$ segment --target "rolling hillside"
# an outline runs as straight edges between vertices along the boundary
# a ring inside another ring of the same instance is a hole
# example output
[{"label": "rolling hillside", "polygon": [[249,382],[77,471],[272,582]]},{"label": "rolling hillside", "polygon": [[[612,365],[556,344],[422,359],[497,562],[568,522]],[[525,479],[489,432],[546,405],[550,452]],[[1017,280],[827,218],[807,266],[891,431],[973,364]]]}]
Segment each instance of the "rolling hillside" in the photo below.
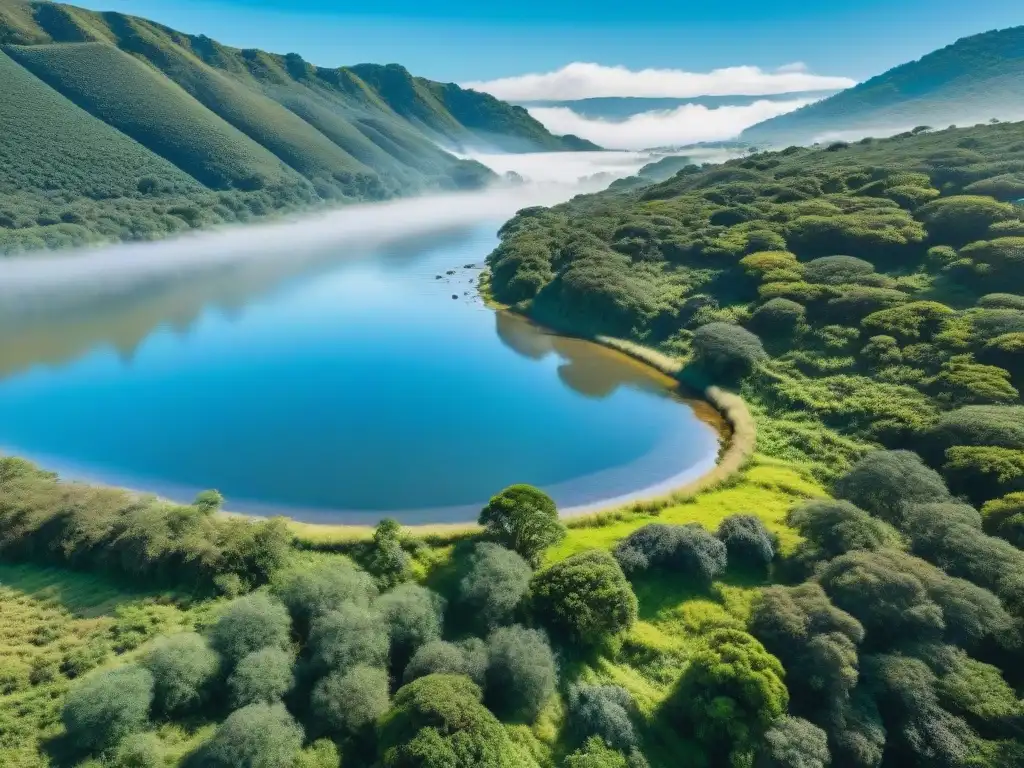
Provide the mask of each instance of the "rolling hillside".
[{"label": "rolling hillside", "polygon": [[429,191],[480,187],[494,176],[482,164],[457,158],[449,151],[546,151],[597,148],[574,137],[555,137],[523,110],[483,94],[418,78],[396,65],[326,69],[313,66],[294,54],[281,55],[226,47],[206,37],[187,35],[140,18],[114,13],[98,13],[52,2],[0,1],[0,253],[113,240],[157,238],[181,230],[261,216],[327,202],[377,200]]},{"label": "rolling hillside", "polygon": [[921,58],[890,70],[859,85],[804,108],[763,122],[744,131],[740,138],[747,141],[779,145],[811,142],[831,136],[840,137],[847,133],[860,134],[905,131],[919,125],[942,127],[952,124],[973,124],[994,119],[1019,119],[1024,116],[1024,26],[967,37]]}]

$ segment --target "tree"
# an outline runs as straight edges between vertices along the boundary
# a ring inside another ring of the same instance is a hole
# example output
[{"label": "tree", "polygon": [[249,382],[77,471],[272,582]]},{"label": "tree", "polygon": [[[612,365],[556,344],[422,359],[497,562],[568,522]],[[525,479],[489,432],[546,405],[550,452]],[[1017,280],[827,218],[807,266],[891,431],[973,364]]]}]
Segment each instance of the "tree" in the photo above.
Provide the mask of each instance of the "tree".
[{"label": "tree", "polygon": [[1024,549],[1024,492],[1015,492],[998,499],[987,502],[982,509],[984,527],[987,532],[1005,539],[1020,549]]},{"label": "tree", "polygon": [[355,735],[369,728],[389,709],[389,683],[387,673],[383,670],[362,665],[358,665],[345,672],[333,672],[319,681],[314,688],[312,695],[313,710],[325,723],[331,732],[343,736]]},{"label": "tree", "polygon": [[271,590],[283,601],[292,617],[300,636],[307,637],[313,618],[347,602],[366,607],[377,593],[377,589],[371,577],[345,560],[314,566],[297,566],[276,574]]},{"label": "tree", "polygon": [[185,632],[159,638],[141,662],[152,674],[154,682],[154,707],[157,711],[167,715],[188,713],[202,705],[220,669],[220,658],[209,646],[204,638],[195,633]]},{"label": "tree", "polygon": [[565,529],[559,520],[556,506],[553,500],[539,489],[529,485],[512,485],[492,498],[480,513],[479,524],[486,528],[488,535],[504,546],[515,551],[534,566],[538,565],[545,550],[565,537]]},{"label": "tree", "polygon": [[582,742],[596,735],[606,744],[623,752],[629,752],[637,746],[637,736],[631,720],[631,714],[635,707],[632,699],[627,691],[619,686],[572,684],[569,688],[567,698],[569,725],[575,737]]},{"label": "tree", "polygon": [[740,326],[721,322],[712,322],[698,328],[693,337],[692,346],[695,358],[714,375],[729,379],[745,376],[767,357],[760,339],[754,334]]},{"label": "tree", "polygon": [[465,676],[432,674],[405,685],[394,696],[391,709],[381,719],[379,727],[379,749],[383,768],[533,768],[535,763],[518,752],[511,742],[507,732],[498,721],[481,703],[481,690]]},{"label": "tree", "polygon": [[781,664],[752,636],[739,630],[719,629],[709,635],[706,646],[694,654],[689,665],[670,696],[668,704],[678,723],[692,729],[714,755],[728,754],[734,763],[752,754],[765,731],[785,712],[788,702],[788,693],[783,681],[784,672]]},{"label": "tree", "polygon": [[388,623],[380,612],[352,603],[343,603],[337,609],[318,616],[314,621],[310,634],[309,647],[313,661],[323,669],[344,672],[360,664],[375,667],[386,667],[391,640],[388,631]]},{"label": "tree", "polygon": [[804,278],[808,283],[839,285],[856,283],[875,273],[875,266],[870,262],[856,257],[839,255],[820,257],[807,262],[802,265]]},{"label": "tree", "polygon": [[430,641],[419,648],[412,657],[404,672],[403,679],[407,683],[430,674],[451,674],[467,676],[482,687],[485,683],[488,661],[486,645],[478,638],[470,638],[456,643],[439,640]]},{"label": "tree", "polygon": [[281,704],[253,704],[237,710],[228,716],[205,747],[204,752],[205,764],[215,768],[291,768],[301,749],[303,738],[303,730],[292,718]]},{"label": "tree", "polygon": [[714,535],[726,545],[728,562],[733,565],[748,567],[762,572],[767,571],[775,557],[776,547],[775,537],[768,531],[761,519],[753,515],[735,514],[724,519]]},{"label": "tree", "polygon": [[392,659],[397,669],[402,669],[417,649],[425,643],[441,638],[445,601],[440,595],[419,585],[404,584],[379,597],[374,606],[381,616],[390,635]]},{"label": "tree", "polygon": [[581,748],[567,756],[564,762],[564,768],[630,768],[625,755],[621,752],[608,746],[598,737],[590,737]]},{"label": "tree", "polygon": [[330,739],[322,738],[317,740],[300,752],[291,768],[340,768],[341,758],[337,746]]},{"label": "tree", "polygon": [[827,499],[818,499],[805,502],[793,508],[787,516],[787,523],[798,531],[804,540],[799,546],[797,554],[809,561],[828,560],[854,550],[875,550],[885,548],[899,548],[902,544],[899,534],[895,528],[883,521],[872,517],[866,512],[848,501]]},{"label": "tree", "polygon": [[227,682],[231,706],[236,709],[256,703],[273,704],[279,702],[291,689],[294,683],[293,658],[279,648],[269,647],[254,652],[241,659]]},{"label": "tree", "polygon": [[118,745],[112,760],[112,768],[161,768],[166,764],[164,744],[154,732],[129,734]]},{"label": "tree", "polygon": [[846,500],[893,525],[900,526],[905,505],[912,503],[942,501],[948,499],[949,493],[941,476],[923,463],[918,455],[909,451],[874,451],[859,461],[833,485],[833,494]]},{"label": "tree", "polygon": [[397,521],[388,518],[380,521],[374,532],[372,545],[369,556],[368,569],[376,578],[379,585],[383,588],[389,588],[412,578],[411,558],[403,548],[399,535],[401,527]]},{"label": "tree", "polygon": [[220,492],[216,490],[205,490],[196,495],[192,505],[208,515],[218,511],[222,508],[224,502],[224,498]]},{"label": "tree", "polygon": [[210,631],[210,642],[214,649],[221,654],[230,669],[248,654],[266,647],[285,648],[289,645],[291,624],[287,610],[279,601],[259,592],[235,600],[224,609]]},{"label": "tree", "polygon": [[614,550],[614,556],[624,571],[632,575],[651,569],[661,569],[680,573],[688,577],[697,579],[701,585],[709,586],[715,577],[725,570],[727,563],[727,550],[725,544],[698,524],[672,525],[652,523],[638,529],[617,544]]},{"label": "tree", "polygon": [[97,673],[87,678],[71,689],[63,706],[62,719],[69,738],[76,747],[92,751],[101,751],[113,746],[130,734],[143,730],[147,722],[152,701],[154,684],[153,677],[147,669],[136,665],[127,665]]},{"label": "tree", "polygon": [[999,202],[989,197],[970,195],[961,195],[938,199],[922,207],[916,214],[923,221],[932,240],[959,246],[981,239],[986,235],[990,226],[995,223],[1016,218],[1013,205]]},{"label": "tree", "polygon": [[767,337],[784,336],[791,334],[805,322],[806,310],[803,305],[786,298],[772,298],[757,308],[752,315],[750,321],[751,328]]},{"label": "tree", "polygon": [[824,731],[806,720],[797,717],[785,716],[773,724],[765,734],[763,747],[759,752],[754,768],[827,768],[831,763],[827,735]]},{"label": "tree", "polygon": [[539,630],[514,625],[500,628],[491,633],[487,640],[489,662],[486,676],[489,708],[508,717],[521,718],[529,722],[535,719],[541,708],[554,691],[557,680],[555,660],[546,636]]},{"label": "tree", "polygon": [[511,622],[528,589],[533,572],[526,560],[512,550],[493,543],[483,542],[475,547],[468,571],[460,583],[460,596],[462,601],[484,627],[491,629]]},{"label": "tree", "polygon": [[534,576],[530,588],[531,609],[535,618],[556,634],[580,645],[593,646],[612,636],[628,630],[637,620],[638,602],[618,563],[610,554],[602,550],[592,550],[577,554],[555,564]]}]

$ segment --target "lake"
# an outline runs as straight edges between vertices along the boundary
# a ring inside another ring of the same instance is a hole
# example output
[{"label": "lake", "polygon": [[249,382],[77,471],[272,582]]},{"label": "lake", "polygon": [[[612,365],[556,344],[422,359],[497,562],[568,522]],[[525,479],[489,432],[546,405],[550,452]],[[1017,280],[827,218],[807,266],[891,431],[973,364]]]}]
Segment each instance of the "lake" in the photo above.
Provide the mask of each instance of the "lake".
[{"label": "lake", "polygon": [[232,511],[287,515],[311,522],[372,523],[387,515],[409,524],[473,520],[488,498],[509,484],[524,482],[544,488],[568,514],[662,492],[707,472],[716,461],[720,440],[709,405],[684,401],[673,392],[671,380],[627,357],[589,342],[552,335],[516,316],[490,310],[477,296],[475,283],[500,220],[386,243],[319,248],[316,258],[290,258],[224,264],[201,275],[173,272],[99,296],[5,307],[0,323],[0,446],[69,477],[121,485],[188,502],[201,489],[218,488]]}]

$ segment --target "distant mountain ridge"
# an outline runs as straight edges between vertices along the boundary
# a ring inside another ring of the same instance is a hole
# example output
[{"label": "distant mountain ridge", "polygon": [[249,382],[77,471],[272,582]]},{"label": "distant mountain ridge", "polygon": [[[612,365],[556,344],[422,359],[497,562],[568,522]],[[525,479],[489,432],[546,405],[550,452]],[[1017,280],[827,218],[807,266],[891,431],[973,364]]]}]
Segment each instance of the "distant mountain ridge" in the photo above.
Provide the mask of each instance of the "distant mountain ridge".
[{"label": "distant mountain ridge", "polygon": [[698,96],[687,98],[665,97],[596,97],[574,100],[534,100],[515,103],[526,108],[567,108],[586,118],[614,121],[623,121],[637,114],[668,111],[691,105],[703,106],[709,109],[738,106],[747,106],[759,101],[779,102],[806,99],[822,99],[835,94],[832,90],[759,95]]},{"label": "distant mountain ridge", "polygon": [[740,136],[741,140],[774,145],[808,143],[823,137],[850,132],[905,130],[921,124],[945,127],[950,124],[983,122],[991,118],[1018,119],[1024,117],[1024,25],[967,37],[914,61],[902,65],[824,100],[748,128]]},{"label": "distant mountain ridge", "polygon": [[280,55],[225,46],[203,35],[188,35],[144,19],[113,12],[95,12],[57,3],[0,0],[0,252],[101,240],[146,239],[177,231],[330,201],[376,200],[433,190],[475,188],[496,177],[488,168],[450,153],[473,151],[559,151],[600,148],[575,137],[555,137],[525,111],[491,96],[416,77],[400,66],[363,64],[335,69],[312,66],[296,54]]}]

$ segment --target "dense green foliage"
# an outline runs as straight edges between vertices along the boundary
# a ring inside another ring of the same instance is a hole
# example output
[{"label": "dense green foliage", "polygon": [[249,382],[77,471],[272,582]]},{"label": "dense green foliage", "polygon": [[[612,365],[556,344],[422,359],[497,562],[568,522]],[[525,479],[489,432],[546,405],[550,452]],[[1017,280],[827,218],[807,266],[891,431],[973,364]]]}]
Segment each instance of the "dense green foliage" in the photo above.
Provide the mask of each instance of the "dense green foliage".
[{"label": "dense green foliage", "polygon": [[491,628],[510,623],[528,590],[533,573],[527,561],[513,551],[489,542],[476,545],[469,570],[460,583],[460,598],[467,608],[485,628]]},{"label": "dense green foliage", "polygon": [[486,167],[442,151],[439,144],[464,150],[480,147],[517,151],[596,149],[594,145],[572,136],[555,137],[525,111],[485,94],[415,77],[398,65],[330,69],[311,66],[297,56],[229,48],[201,35],[187,35],[136,17],[39,2],[5,0],[0,16],[0,203],[0,253],[108,241],[153,239],[205,226],[246,220],[311,205],[382,199],[436,189],[476,188],[495,177]]},{"label": "dense green foliage", "polygon": [[203,763],[211,768],[290,768],[302,745],[303,732],[282,705],[254,704],[235,711],[219,726],[215,735],[203,750]]},{"label": "dense green foliage", "polygon": [[134,665],[127,665],[97,674],[73,690],[64,705],[63,719],[68,735],[78,747],[86,750],[99,751],[112,747],[124,736],[142,730],[147,720],[153,697],[154,680],[151,674],[144,668]]},{"label": "dense green foliage", "polygon": [[256,593],[234,600],[222,611],[210,631],[210,644],[223,657],[226,664],[232,668],[249,654],[264,648],[288,648],[291,625],[287,611],[281,603],[261,593]]},{"label": "dense green foliage", "polygon": [[152,675],[154,683],[154,710],[167,715],[181,714],[201,707],[220,670],[220,658],[209,646],[203,637],[194,633],[180,633],[159,639],[147,653],[142,662]]},{"label": "dense green foliage", "polygon": [[241,659],[236,665],[227,682],[231,706],[236,709],[253,704],[272,704],[280,701],[294,686],[293,659],[287,652],[275,647],[266,647],[249,654]]},{"label": "dense green foliage", "polygon": [[555,660],[546,636],[542,631],[514,625],[495,630],[488,638],[487,698],[492,709],[501,714],[530,721],[535,718],[546,701],[554,691],[557,680]]},{"label": "dense green foliage", "polygon": [[[1020,84],[1024,68],[1023,40],[1024,28],[1015,27],[967,37],[914,61],[901,65],[845,91],[791,113],[768,120],[744,131],[741,138],[746,141],[779,145],[823,140],[827,135],[851,131],[858,132],[924,124],[942,126],[964,120],[972,122],[997,117],[1015,117],[1012,105],[1019,103],[1022,94]],[[992,194],[1005,190],[1012,194],[1012,183],[990,183],[976,188],[980,194]]]},{"label": "dense green foliage", "polygon": [[558,519],[557,509],[553,500],[537,488],[527,485],[513,485],[493,497],[480,513],[479,522],[497,542],[515,551],[533,565],[538,564],[545,549],[559,541],[565,534],[565,528]]}]

